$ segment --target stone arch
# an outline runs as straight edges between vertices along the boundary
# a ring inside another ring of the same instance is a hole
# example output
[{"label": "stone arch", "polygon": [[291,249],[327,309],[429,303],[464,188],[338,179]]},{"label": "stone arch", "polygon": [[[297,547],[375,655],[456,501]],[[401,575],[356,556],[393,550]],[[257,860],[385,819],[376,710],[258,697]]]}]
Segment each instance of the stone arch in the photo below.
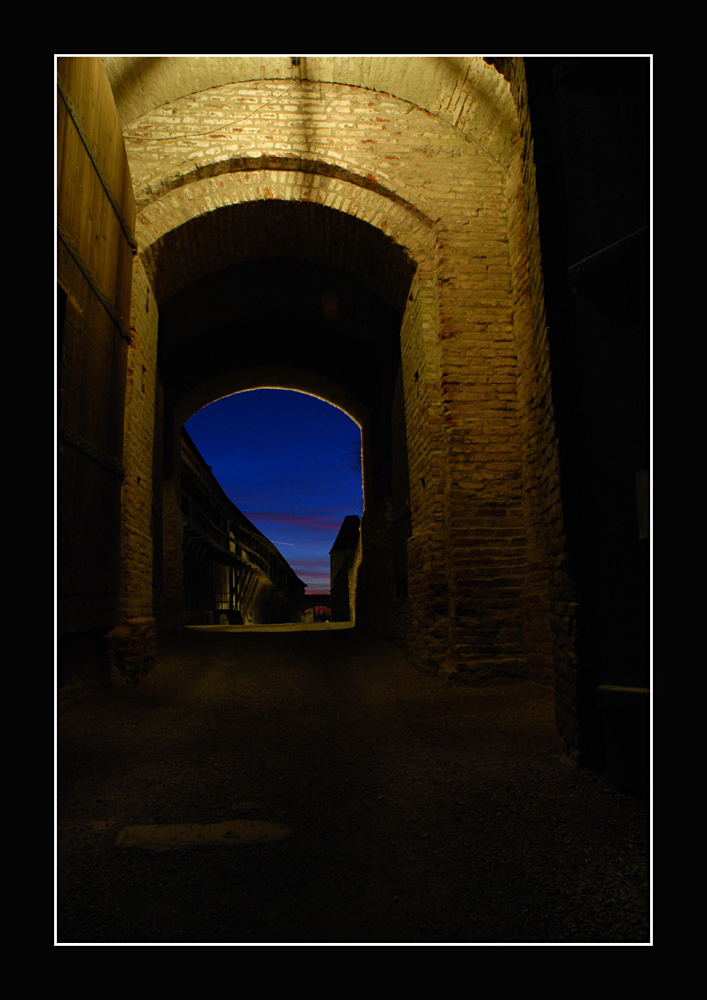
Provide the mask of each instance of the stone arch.
[{"label": "stone arch", "polygon": [[458,130],[465,139],[485,149],[498,161],[509,163],[518,134],[516,104],[518,96],[507,83],[519,59],[470,56],[456,57],[301,57],[295,67],[289,57],[224,57],[163,58],[106,57],[102,60],[111,84],[121,119],[132,130],[155,109],[171,106],[180,101],[192,101],[195,95],[231,86],[270,82],[282,91],[328,84],[368,92],[374,97],[391,96],[410,107],[414,107]]},{"label": "stone arch", "polygon": [[273,365],[228,371],[191,391],[179,400],[174,410],[177,421],[183,424],[201,408],[221,398],[240,392],[266,388],[274,388],[291,390],[314,396],[340,409],[362,427],[369,418],[367,408],[345,389],[310,371]]},{"label": "stone arch", "polygon": [[[294,183],[304,188],[304,198],[316,198],[318,182],[313,181],[314,176],[330,178],[382,197],[399,206],[418,219],[426,228],[433,228],[434,221],[411,200],[397,192],[390,182],[384,183],[371,174],[366,175],[357,169],[321,158],[314,158],[301,155],[230,156],[203,163],[188,164],[177,172],[168,173],[147,184],[136,207],[139,213],[159,199],[164,198],[181,188],[205,180],[219,178],[232,174],[266,176],[266,183],[274,183],[277,175],[300,174]],[[219,182],[212,187],[221,188],[225,186]],[[278,179],[284,184],[284,176]]]},{"label": "stone arch", "polygon": [[[430,220],[377,192],[314,170],[292,171],[266,170],[207,177],[181,187],[143,209],[138,218],[137,233],[141,248],[140,255],[159,304],[197,277],[246,257],[283,255],[326,259],[360,277],[397,310],[403,312],[412,272],[434,260],[436,244]],[[268,231],[261,228],[268,213],[274,222]],[[289,218],[289,226],[281,226],[278,211]],[[294,221],[298,215],[302,223],[295,228]],[[238,225],[239,215],[245,223]]]},{"label": "stone arch", "polygon": [[[141,257],[160,305],[206,266],[216,267],[235,258],[230,250],[219,263],[201,252],[206,246],[212,252],[223,235],[221,209],[239,204],[244,219],[250,209],[258,215],[266,204],[306,208],[310,231],[327,232],[323,220],[356,220],[370,226],[377,237],[365,245],[374,252],[359,257],[359,274],[402,314],[401,393],[414,468],[410,476],[411,537],[418,556],[411,561],[421,581],[414,599],[419,613],[416,627],[432,670],[456,659],[451,589],[454,561],[448,553],[450,508],[448,486],[452,482],[444,397],[456,391],[445,389],[443,357],[447,353],[454,379],[460,345],[449,341],[479,337],[481,353],[489,339],[512,340],[504,187],[517,122],[508,84],[493,68],[474,58],[455,65],[433,60],[418,79],[406,78],[401,61],[371,61],[362,74],[345,60],[324,64],[311,62],[293,85],[282,86],[275,68],[238,63],[215,69],[213,78],[202,75],[209,66],[177,64],[187,75],[196,69],[199,81],[185,91],[183,81],[173,82],[162,93],[161,108],[142,100],[125,131],[135,179]],[[390,245],[401,247],[416,269],[406,294],[408,261],[401,268],[402,280],[392,280],[389,268],[372,265]],[[357,240],[331,239],[329,257],[341,247],[349,258],[339,261],[347,272],[357,267],[349,252]],[[250,128],[229,134],[233,110],[243,101]],[[272,239],[257,253],[272,254]],[[467,299],[460,329],[460,298]]]}]

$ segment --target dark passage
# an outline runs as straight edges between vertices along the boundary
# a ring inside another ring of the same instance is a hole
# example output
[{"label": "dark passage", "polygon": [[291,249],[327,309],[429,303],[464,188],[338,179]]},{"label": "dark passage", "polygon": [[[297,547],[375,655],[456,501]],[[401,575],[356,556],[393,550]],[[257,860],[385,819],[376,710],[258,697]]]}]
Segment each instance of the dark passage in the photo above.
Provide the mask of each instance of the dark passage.
[{"label": "dark passage", "polygon": [[[157,668],[138,684],[101,692],[69,707],[59,716],[58,942],[63,943],[483,943],[558,942],[637,943],[649,941],[648,805],[611,787],[597,774],[572,767],[558,751],[551,692],[525,682],[484,688],[452,687],[411,669],[393,643],[361,637],[355,628],[250,633],[196,629],[161,638]],[[212,829],[231,820],[234,832],[274,823],[288,835],[249,843],[238,838],[157,851],[143,846],[115,846],[125,827],[187,824]]]}]

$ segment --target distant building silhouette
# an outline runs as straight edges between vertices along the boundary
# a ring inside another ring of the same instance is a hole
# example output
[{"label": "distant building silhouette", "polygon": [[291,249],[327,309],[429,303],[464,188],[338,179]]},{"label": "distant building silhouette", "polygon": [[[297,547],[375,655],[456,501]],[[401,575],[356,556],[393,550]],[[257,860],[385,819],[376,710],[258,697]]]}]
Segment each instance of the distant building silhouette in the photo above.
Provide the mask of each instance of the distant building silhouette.
[{"label": "distant building silhouette", "polygon": [[250,624],[299,622],[302,616],[301,609],[305,586],[277,549],[227,497],[186,431],[182,429],[182,511],[184,526],[184,578],[185,622],[189,624]]},{"label": "distant building silhouette", "polygon": [[331,603],[332,621],[353,621],[356,580],[356,573],[360,559],[360,518],[355,515],[347,515],[343,522],[330,553]]}]

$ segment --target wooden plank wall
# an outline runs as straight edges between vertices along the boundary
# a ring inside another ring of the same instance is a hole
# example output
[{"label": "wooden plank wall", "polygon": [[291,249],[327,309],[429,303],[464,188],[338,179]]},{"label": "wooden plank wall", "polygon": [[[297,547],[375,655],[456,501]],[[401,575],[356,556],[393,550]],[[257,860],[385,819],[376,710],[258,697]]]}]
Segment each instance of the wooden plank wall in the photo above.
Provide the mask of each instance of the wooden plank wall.
[{"label": "wooden plank wall", "polygon": [[57,59],[57,226],[59,442],[58,484],[59,634],[89,632],[102,634],[116,624],[120,554],[120,502],[127,347],[130,338],[129,323],[135,212],[131,178],[120,123],[107,78],[99,58],[78,57]]}]

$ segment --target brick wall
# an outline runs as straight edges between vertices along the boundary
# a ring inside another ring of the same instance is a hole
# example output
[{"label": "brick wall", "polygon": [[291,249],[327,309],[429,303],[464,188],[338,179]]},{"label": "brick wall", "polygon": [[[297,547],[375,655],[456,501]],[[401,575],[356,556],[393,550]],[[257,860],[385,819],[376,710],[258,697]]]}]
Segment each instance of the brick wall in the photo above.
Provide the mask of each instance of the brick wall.
[{"label": "brick wall", "polygon": [[113,680],[135,679],[154,664],[156,644],[156,627],[153,605],[153,509],[154,497],[153,474],[157,348],[158,308],[139,258],[134,264],[130,316],[130,341],[127,354],[123,464],[125,472],[121,492],[121,551],[118,625],[108,635],[111,648],[111,672]]}]

